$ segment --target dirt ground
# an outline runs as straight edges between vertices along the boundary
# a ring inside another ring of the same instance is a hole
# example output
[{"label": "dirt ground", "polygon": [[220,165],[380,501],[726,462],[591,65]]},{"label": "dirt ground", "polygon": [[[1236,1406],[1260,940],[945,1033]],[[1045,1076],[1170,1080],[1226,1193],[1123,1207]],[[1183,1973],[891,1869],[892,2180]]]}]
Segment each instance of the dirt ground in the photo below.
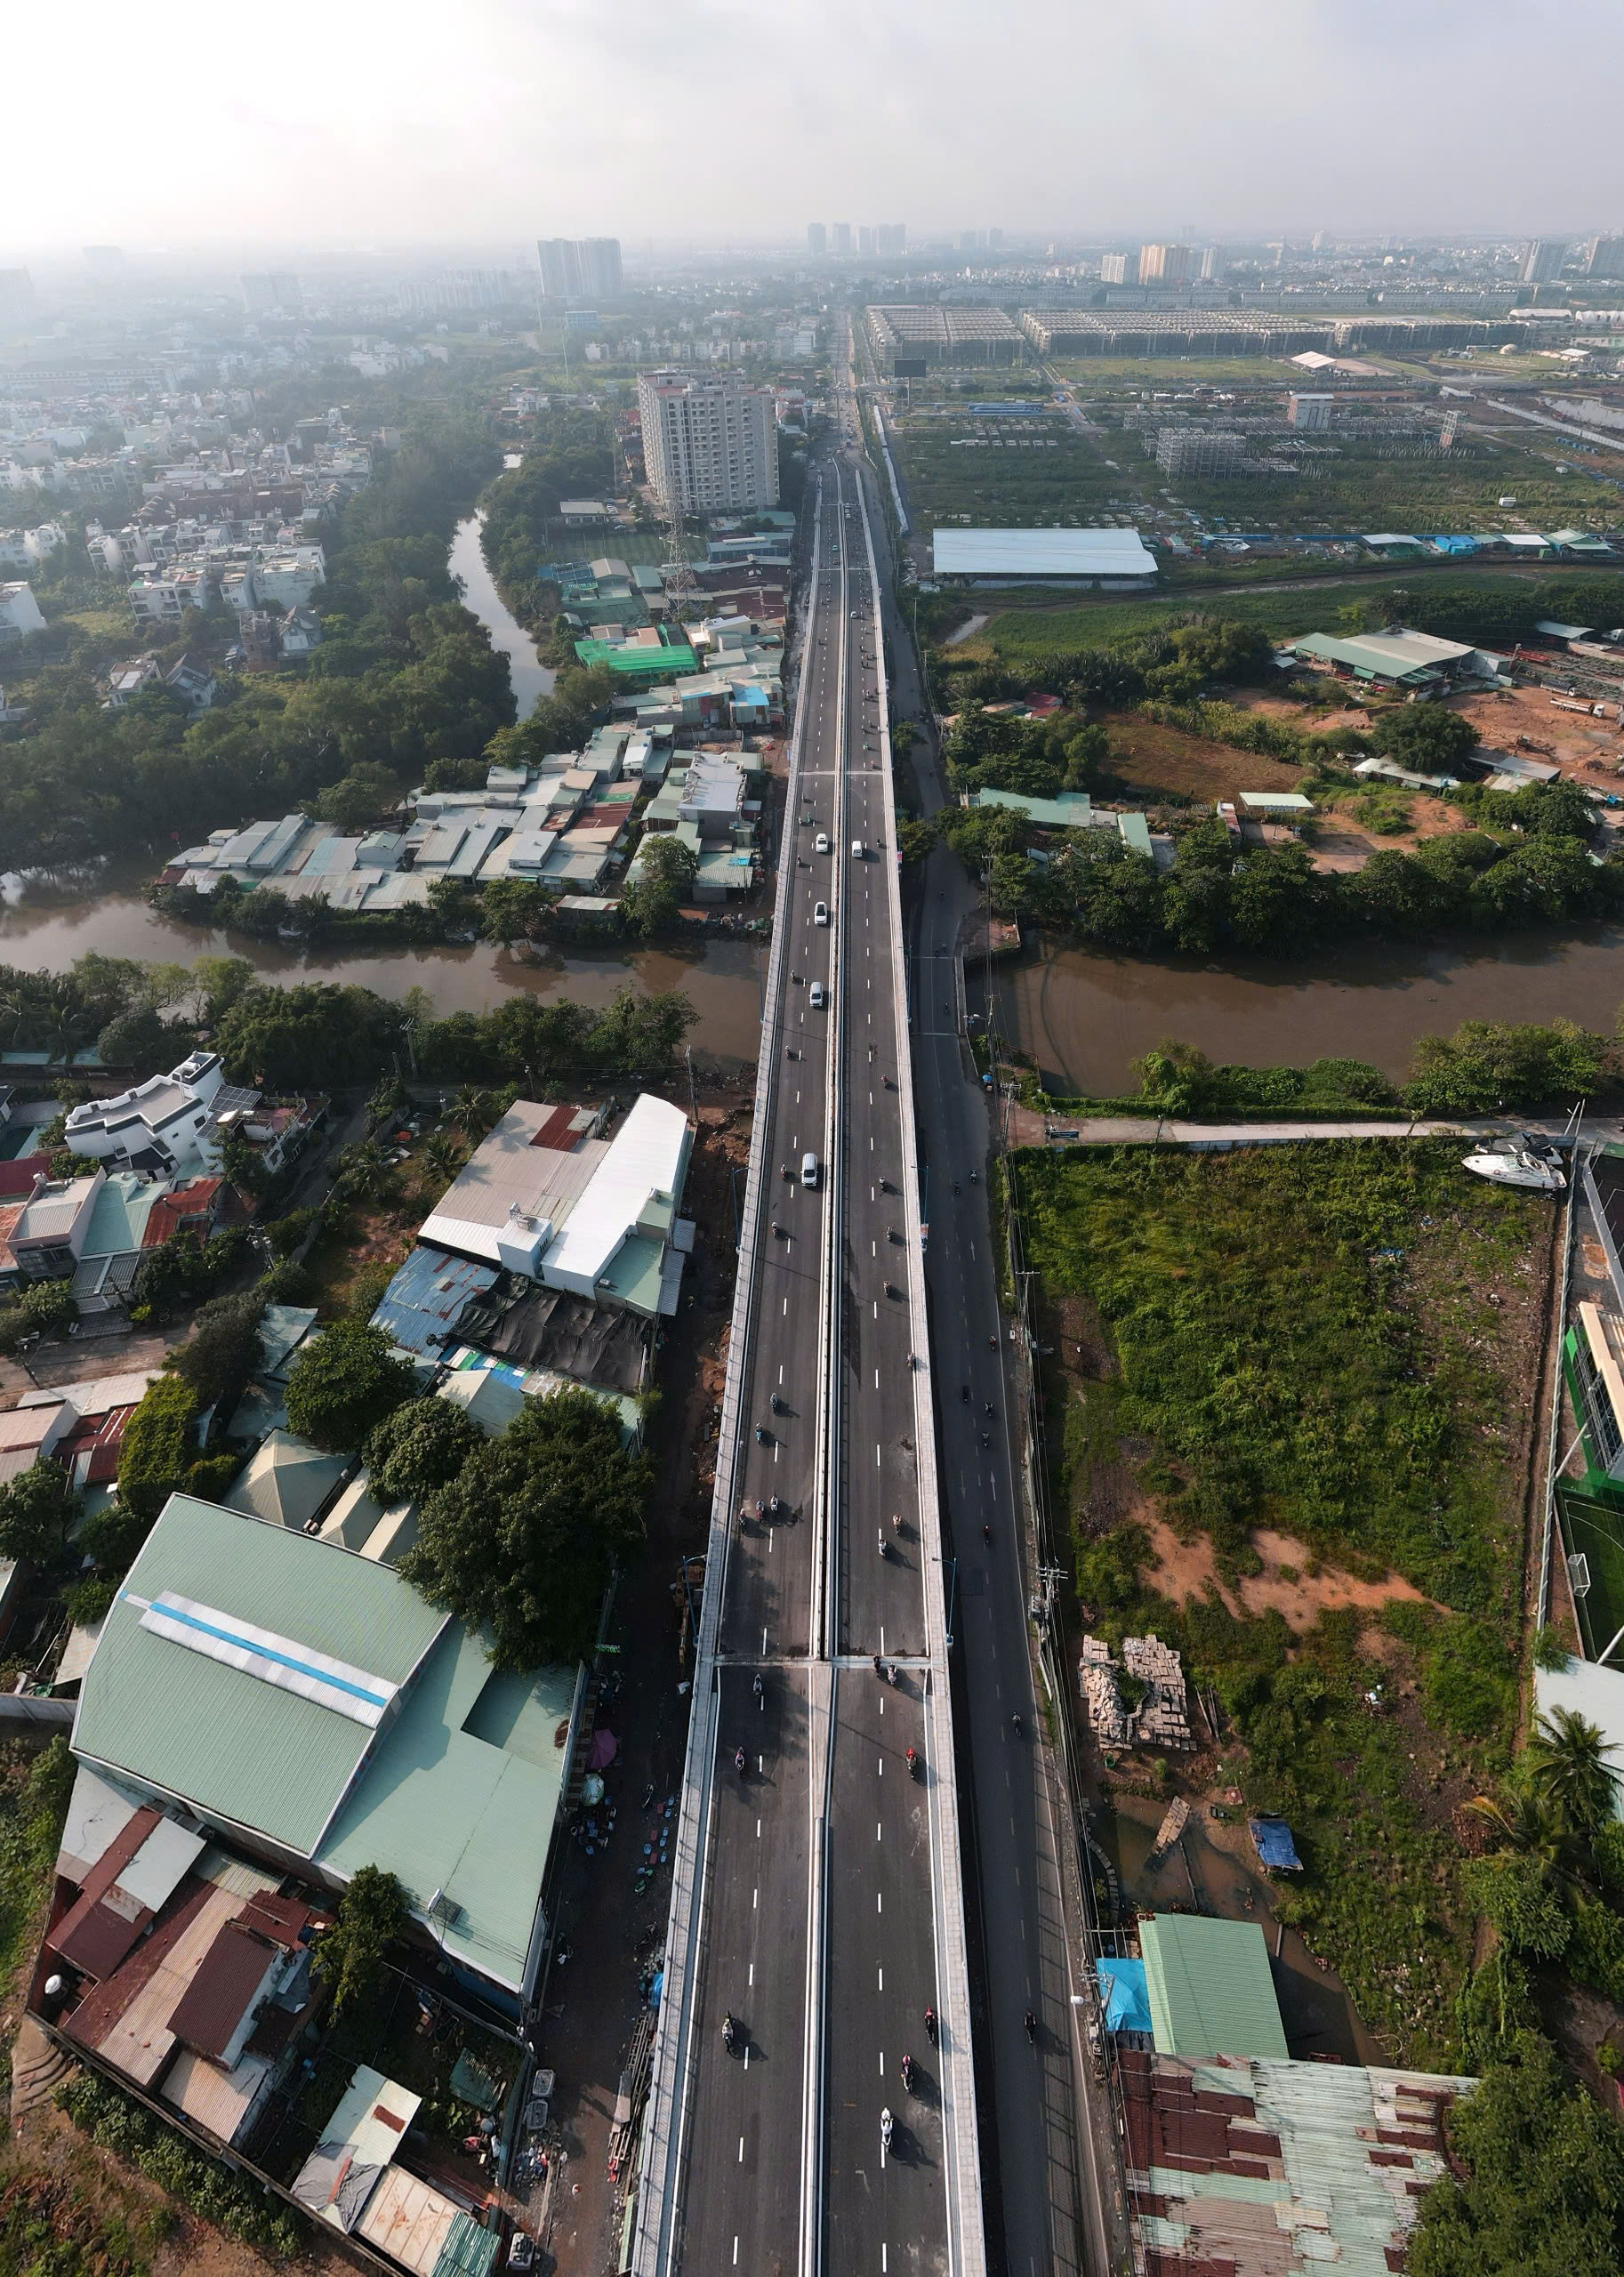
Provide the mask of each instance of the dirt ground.
[{"label": "dirt ground", "polygon": [[1451,706],[1477,726],[1483,745],[1517,752],[1519,736],[1528,738],[1521,755],[1560,767],[1564,775],[1592,789],[1619,789],[1618,772],[1624,757],[1624,741],[1615,707],[1610,704],[1606,720],[1559,709],[1551,700],[1552,692],[1542,687],[1524,686],[1513,690],[1467,696],[1455,699]]},{"label": "dirt ground", "polygon": [[105,2225],[121,2222],[143,2239],[149,2277],[285,2277],[296,2271],[312,2277],[351,2277],[352,2265],[310,2232],[305,2250],[292,2263],[275,2263],[206,2222],[189,2216],[183,2205],[80,2133],[65,2115],[48,2104],[32,2112],[20,2132],[14,2131],[0,2169],[0,2185],[16,2176],[29,2174],[61,2182]]},{"label": "dirt ground", "polygon": [[1250,789],[1285,791],[1296,788],[1304,770],[1273,759],[1247,752],[1127,713],[1103,718],[1112,747],[1111,782],[1102,791],[1153,804],[1161,800],[1211,805]]},{"label": "dirt ground", "polygon": [[1264,1565],[1264,1572],[1232,1588],[1220,1581],[1211,1544],[1207,1536],[1184,1542],[1147,1502],[1137,1517],[1150,1536],[1155,1553],[1154,1583],[1162,1592],[1180,1604],[1215,1593],[1233,1615],[1255,1618],[1277,1609],[1296,1634],[1306,1634],[1327,1611],[1355,1607],[1376,1611],[1389,1601],[1425,1602],[1424,1594],[1400,1575],[1389,1573],[1378,1581],[1363,1581],[1318,1560],[1311,1549],[1288,1536],[1267,1528],[1254,1529],[1250,1540]]}]

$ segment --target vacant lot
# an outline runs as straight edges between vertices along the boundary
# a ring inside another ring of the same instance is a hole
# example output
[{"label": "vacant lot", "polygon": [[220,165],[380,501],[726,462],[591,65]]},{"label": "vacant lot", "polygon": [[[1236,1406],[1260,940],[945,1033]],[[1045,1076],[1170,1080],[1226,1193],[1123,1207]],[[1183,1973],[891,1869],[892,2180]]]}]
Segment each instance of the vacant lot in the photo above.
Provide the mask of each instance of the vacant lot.
[{"label": "vacant lot", "polygon": [[1244,752],[1153,722],[1130,712],[1109,717],[1105,720],[1112,747],[1111,780],[1099,785],[1103,793],[1152,805],[1158,803],[1210,805],[1247,790],[1290,791],[1297,787],[1304,770],[1267,756]]},{"label": "vacant lot", "polygon": [[[1204,614],[1262,625],[1278,638],[1338,628],[1338,611],[1355,603],[1375,603],[1391,621],[1403,622],[1406,601],[1419,592],[1468,599],[1524,595],[1530,579],[1510,572],[1433,571],[1419,564],[1413,568],[1324,584],[1293,585],[1290,570],[1282,568],[1279,584],[1192,599],[1176,597],[1074,601],[1065,607],[1005,605],[998,609],[982,632],[954,653],[961,656],[998,656],[1016,665],[1057,651],[1097,646]],[[1530,574],[1540,581],[1561,578],[1562,573],[1545,568]]]},{"label": "vacant lot", "polygon": [[1096,1627],[1112,1637],[1152,1628],[1183,1648],[1194,1678],[1218,1693],[1228,1726],[1225,1771],[1253,1806],[1290,1818],[1306,1871],[1277,1908],[1341,1974],[1396,2060],[1447,2066],[1457,2047],[1453,1998],[1470,1958],[1475,1922],[1461,1892],[1455,1812],[1507,1757],[1516,1708],[1524,1496],[1549,1265],[1551,1217],[1540,1203],[1473,1182],[1447,1146],[1366,1141],[1202,1155],[1145,1149],[1013,1158],[1045,1316],[1052,1493],[1073,1530],[1079,1591]]}]

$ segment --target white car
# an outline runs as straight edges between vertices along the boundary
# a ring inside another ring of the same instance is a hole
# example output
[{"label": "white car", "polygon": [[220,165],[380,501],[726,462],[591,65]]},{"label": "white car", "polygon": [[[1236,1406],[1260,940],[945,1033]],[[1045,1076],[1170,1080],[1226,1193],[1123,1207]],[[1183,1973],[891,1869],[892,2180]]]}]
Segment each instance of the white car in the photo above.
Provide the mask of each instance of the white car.
[{"label": "white car", "polygon": [[815,851],[820,855],[827,855],[831,849],[831,841],[827,833],[820,832],[816,838]]},{"label": "white car", "polygon": [[816,905],[814,913],[814,923],[819,926],[827,926],[829,922],[829,913],[828,905],[820,899]]},{"label": "white car", "polygon": [[825,994],[824,985],[820,981],[816,981],[811,984],[809,1000],[811,1009],[824,1009],[825,1002]]}]

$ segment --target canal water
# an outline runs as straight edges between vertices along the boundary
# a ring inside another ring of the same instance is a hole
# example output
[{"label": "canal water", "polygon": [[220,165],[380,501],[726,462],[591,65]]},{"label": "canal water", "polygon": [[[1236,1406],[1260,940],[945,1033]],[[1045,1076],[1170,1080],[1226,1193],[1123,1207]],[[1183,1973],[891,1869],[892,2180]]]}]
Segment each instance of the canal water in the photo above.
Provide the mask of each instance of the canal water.
[{"label": "canal water", "polygon": [[[246,956],[268,980],[355,983],[395,998],[416,986],[427,991],[438,1012],[489,1010],[509,989],[523,989],[544,1000],[566,997],[596,1008],[628,984],[648,994],[675,989],[688,994],[700,1018],[689,1039],[697,1056],[729,1069],[754,1061],[760,1042],[766,946],[747,940],[712,939],[688,948],[530,954],[488,945],[300,950],[297,946],[182,925],[152,910],[141,892],[155,873],[155,858],[143,851],[108,863],[90,884],[60,889],[0,880],[0,961],[35,970],[61,971],[88,950],[142,960],[189,962],[204,954]],[[534,642],[502,601],[483,556],[477,513],[458,524],[448,559],[470,608],[489,627],[495,646],[508,656],[521,719],[553,685],[554,674],[537,659]]]},{"label": "canal water", "polygon": [[[533,638],[511,614],[502,599],[485,559],[479,537],[485,517],[476,512],[457,525],[449,553],[448,567],[462,587],[464,604],[488,627],[494,648],[507,656],[519,720],[529,717],[540,696],[551,692],[556,674],[540,662]],[[518,455],[510,454],[506,464],[518,465]]]},{"label": "canal water", "polygon": [[1561,1016],[1609,1034],[1624,1002],[1624,928],[1599,928],[1564,938],[1532,933],[1461,949],[1391,945],[1350,948],[1291,962],[1251,959],[1215,965],[1193,958],[1139,959],[1069,949],[1023,958],[995,969],[995,991],[1005,1033],[1036,1061],[1046,1088],[1058,1094],[1117,1097],[1136,1088],[1130,1064],[1164,1036],[1198,1047],[1216,1062],[1258,1066],[1305,1064],[1321,1057],[1349,1057],[1372,1063],[1396,1080],[1407,1075],[1417,1040],[1427,1033],[1447,1033],[1468,1018],[1544,1023]]},{"label": "canal water", "polygon": [[92,890],[58,891],[31,887],[24,895],[12,878],[0,907],[0,961],[31,970],[62,971],[87,950],[143,960],[189,962],[205,954],[245,956],[268,980],[351,982],[398,999],[415,986],[426,989],[439,1013],[488,1010],[508,990],[523,989],[544,1000],[567,997],[593,1007],[606,1004],[626,985],[649,994],[675,989],[688,994],[700,1018],[689,1039],[697,1055],[730,1068],[755,1060],[760,1041],[766,947],[750,940],[711,939],[689,947],[615,950],[597,953],[506,951],[489,944],[420,947],[384,943],[374,948],[315,949],[200,929],[170,921],[151,908],[140,891],[153,873],[150,859],[139,856],[108,864]]}]

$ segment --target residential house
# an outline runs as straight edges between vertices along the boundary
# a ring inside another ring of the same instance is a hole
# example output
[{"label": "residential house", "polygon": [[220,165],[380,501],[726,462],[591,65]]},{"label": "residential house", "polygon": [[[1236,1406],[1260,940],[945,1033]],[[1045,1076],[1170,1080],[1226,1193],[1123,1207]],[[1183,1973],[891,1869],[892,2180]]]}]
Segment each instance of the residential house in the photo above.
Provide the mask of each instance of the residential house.
[{"label": "residential house", "polygon": [[19,642],[45,629],[46,622],[26,581],[0,582],[0,646]]},{"label": "residential house", "polygon": [[55,1182],[39,1173],[27,1199],[0,1204],[0,1290],[10,1291],[34,1282],[69,1278],[77,1268],[105,1173],[99,1168],[90,1176]]}]

